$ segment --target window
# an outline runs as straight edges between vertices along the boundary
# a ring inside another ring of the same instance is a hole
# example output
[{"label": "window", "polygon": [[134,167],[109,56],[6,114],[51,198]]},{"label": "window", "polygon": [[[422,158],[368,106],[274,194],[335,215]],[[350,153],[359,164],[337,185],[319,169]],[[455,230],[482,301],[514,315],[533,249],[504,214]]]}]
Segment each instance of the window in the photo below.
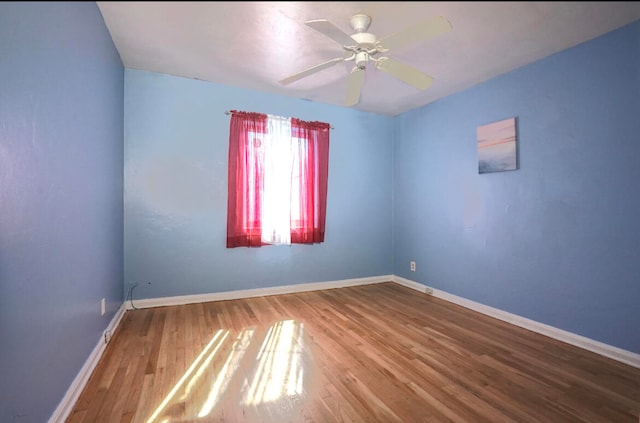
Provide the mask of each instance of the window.
[{"label": "window", "polygon": [[323,242],[325,230],[327,183],[328,177],[329,124],[255,113],[231,111],[229,147],[227,235],[227,247],[256,247],[264,245],[288,245],[293,243],[310,244]]}]

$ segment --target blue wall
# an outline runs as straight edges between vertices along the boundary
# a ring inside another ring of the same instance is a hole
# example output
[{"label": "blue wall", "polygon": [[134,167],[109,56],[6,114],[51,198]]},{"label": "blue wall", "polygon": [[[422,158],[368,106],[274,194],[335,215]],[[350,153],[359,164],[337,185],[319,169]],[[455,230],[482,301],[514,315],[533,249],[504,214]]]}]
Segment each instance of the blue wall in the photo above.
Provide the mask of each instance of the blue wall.
[{"label": "blue wall", "polygon": [[[450,293],[640,354],[640,195],[638,189],[640,175],[640,21],[626,27],[401,116],[395,121],[394,168],[394,274],[449,292]],[[477,169],[476,130],[477,126],[515,116],[518,121],[520,170],[479,175]],[[417,261],[417,272],[409,272],[409,260]]]},{"label": "blue wall", "polygon": [[[125,69],[125,291],[131,281],[139,284],[133,291],[134,299],[208,293],[384,275],[392,273],[391,204],[393,118],[348,109],[184,78]],[[227,177],[229,118],[224,111],[233,109],[258,112],[328,122],[336,127],[331,133],[327,214],[325,243],[312,245],[270,246],[258,248],[226,248]]]},{"label": "blue wall", "polygon": [[[0,422],[44,422],[51,416],[93,349],[123,300],[122,285],[123,270],[122,207],[123,67],[96,4],[92,2],[64,3],[1,2],[0,7],[0,395]],[[100,299],[107,298],[107,314],[100,316]]]},{"label": "blue wall", "polygon": [[[637,192],[640,121],[640,22],[394,119],[353,110],[198,81],[123,68],[95,3],[0,2],[0,367],[0,421],[43,422],[52,414],[117,310],[130,281],[139,282],[134,298],[153,298],[395,274],[550,325],[640,353],[640,284],[640,197]],[[330,122],[334,127],[331,137],[326,243],[308,246],[225,249],[227,153],[230,108]],[[513,116],[518,117],[520,169],[512,172],[477,175],[476,126]],[[107,314],[100,316],[100,298],[107,298]],[[409,260],[417,261],[417,273],[409,272]]]}]

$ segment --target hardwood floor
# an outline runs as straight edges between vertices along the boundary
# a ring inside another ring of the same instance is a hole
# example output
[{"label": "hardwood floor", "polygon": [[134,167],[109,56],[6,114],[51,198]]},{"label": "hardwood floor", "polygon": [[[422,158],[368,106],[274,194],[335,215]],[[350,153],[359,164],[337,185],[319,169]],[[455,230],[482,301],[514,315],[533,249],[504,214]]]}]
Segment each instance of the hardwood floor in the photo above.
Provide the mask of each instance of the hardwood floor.
[{"label": "hardwood floor", "polygon": [[67,422],[344,422],[608,422],[640,422],[640,370],[392,283],[379,284],[275,296],[127,311]]}]

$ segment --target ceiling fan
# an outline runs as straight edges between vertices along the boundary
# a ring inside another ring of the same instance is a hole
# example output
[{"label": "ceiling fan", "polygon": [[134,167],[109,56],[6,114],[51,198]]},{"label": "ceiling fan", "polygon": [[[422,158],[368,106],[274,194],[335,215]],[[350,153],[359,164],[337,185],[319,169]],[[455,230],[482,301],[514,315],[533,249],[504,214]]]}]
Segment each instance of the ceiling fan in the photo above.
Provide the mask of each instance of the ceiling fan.
[{"label": "ceiling fan", "polygon": [[306,21],[305,24],[341,44],[344,51],[344,56],[335,58],[302,71],[279,81],[282,85],[286,85],[342,62],[354,61],[355,65],[348,76],[347,88],[344,105],[349,107],[355,105],[359,102],[365,79],[365,68],[370,61],[375,63],[376,68],[389,74],[409,85],[421,90],[427,89],[432,84],[432,78],[415,68],[382,54],[394,49],[413,43],[426,40],[451,30],[451,25],[448,20],[443,17],[437,17],[429,19],[409,28],[380,39],[374,34],[367,32],[372,21],[370,16],[363,14],[355,14],[350,19],[350,24],[355,34],[349,35],[327,20],[323,19]]}]

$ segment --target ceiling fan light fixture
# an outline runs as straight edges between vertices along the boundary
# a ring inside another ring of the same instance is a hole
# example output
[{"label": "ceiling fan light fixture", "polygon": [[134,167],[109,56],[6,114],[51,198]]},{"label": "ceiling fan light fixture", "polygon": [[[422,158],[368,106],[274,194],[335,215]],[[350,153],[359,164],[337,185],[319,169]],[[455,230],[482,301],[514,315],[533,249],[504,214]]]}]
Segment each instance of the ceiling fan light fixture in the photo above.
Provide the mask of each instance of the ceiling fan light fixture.
[{"label": "ceiling fan light fixture", "polygon": [[369,60],[369,54],[365,51],[361,51],[355,54],[355,63],[358,68],[363,69],[365,68]]}]

